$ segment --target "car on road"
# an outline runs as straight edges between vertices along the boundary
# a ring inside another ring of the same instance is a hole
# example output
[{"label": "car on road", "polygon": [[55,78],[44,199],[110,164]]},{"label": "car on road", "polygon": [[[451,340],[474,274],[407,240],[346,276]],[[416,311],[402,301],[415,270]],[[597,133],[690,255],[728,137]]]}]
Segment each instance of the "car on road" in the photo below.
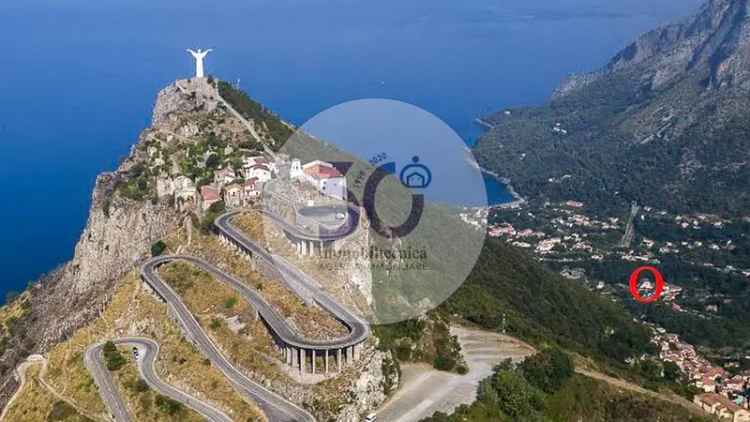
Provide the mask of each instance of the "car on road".
[{"label": "car on road", "polygon": [[133,352],[134,359],[138,360],[139,358],[139,351],[138,347],[134,346],[132,349],[132,354]]},{"label": "car on road", "polygon": [[374,413],[369,413],[363,420],[363,422],[376,422],[377,419],[377,415]]}]

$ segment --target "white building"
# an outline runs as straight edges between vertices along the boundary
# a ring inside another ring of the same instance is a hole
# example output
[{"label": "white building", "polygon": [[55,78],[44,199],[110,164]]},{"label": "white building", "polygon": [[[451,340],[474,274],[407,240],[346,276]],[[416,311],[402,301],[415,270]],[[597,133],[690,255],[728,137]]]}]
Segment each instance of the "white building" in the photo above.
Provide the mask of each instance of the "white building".
[{"label": "white building", "polygon": [[301,161],[298,159],[293,159],[291,163],[289,178],[293,180],[300,180],[304,178],[304,173],[302,168]]},{"label": "white building", "polygon": [[225,187],[223,196],[226,207],[231,208],[236,208],[242,206],[242,188],[238,183],[234,183]]},{"label": "white building", "polygon": [[219,170],[214,173],[214,181],[218,186],[222,187],[231,183],[235,180],[236,176],[235,171],[231,167],[227,167]]},{"label": "white building", "polygon": [[261,182],[254,178],[251,178],[243,183],[242,199],[244,204],[247,205],[261,196],[261,192],[260,188]]},{"label": "white building", "polygon": [[174,187],[175,205],[180,209],[184,209],[195,205],[197,201],[197,190],[193,181],[185,176],[181,175],[174,179]]},{"label": "white building", "polygon": [[302,166],[305,180],[316,187],[321,193],[327,196],[342,200],[347,199],[347,185],[346,178],[331,164],[320,160],[316,160]]}]

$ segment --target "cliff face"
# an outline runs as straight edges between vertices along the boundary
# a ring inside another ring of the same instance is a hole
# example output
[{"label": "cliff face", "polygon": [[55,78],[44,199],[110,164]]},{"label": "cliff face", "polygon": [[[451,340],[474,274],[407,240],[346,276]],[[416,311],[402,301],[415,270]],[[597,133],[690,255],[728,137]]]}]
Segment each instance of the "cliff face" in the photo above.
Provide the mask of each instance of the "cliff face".
[{"label": "cliff face", "polygon": [[111,296],[116,281],[147,257],[151,244],[162,237],[180,223],[180,216],[170,204],[149,200],[129,200],[115,191],[118,184],[127,182],[132,168],[144,159],[145,154],[141,146],[153,131],[175,128],[178,113],[208,112],[216,103],[202,93],[179,88],[173,85],[160,92],[155,106],[153,126],[143,133],[128,157],[114,172],[104,173],[97,177],[86,226],[75,249],[74,259],[47,276],[31,289],[31,312],[19,324],[1,358],[2,364],[0,375],[0,407],[18,387],[12,371],[24,357],[31,353],[44,353],[54,344],[65,339],[99,315]]},{"label": "cliff face", "polygon": [[476,146],[481,166],[511,179],[522,195],[547,197],[554,200],[576,198],[606,208],[613,204],[620,208],[632,200],[680,212],[701,211],[732,215],[744,212],[750,203],[745,181],[750,177],[748,150],[750,133],[746,112],[750,105],[750,25],[748,0],[711,0],[691,17],[644,34],[620,52],[602,69],[588,74],[571,76],[556,90],[550,103],[545,106],[519,109],[509,115],[499,113],[486,119],[495,126]]},{"label": "cliff face", "polygon": [[[12,371],[29,353],[44,353],[102,315],[117,288],[126,288],[116,283],[150,256],[150,245],[172,233],[184,222],[203,215],[197,202],[195,182],[212,180],[216,164],[209,165],[209,157],[222,155],[224,163],[234,163],[245,154],[257,153],[259,143],[251,139],[269,141],[273,127],[278,136],[290,131],[266,110],[251,103],[248,108],[256,118],[239,117],[219,96],[216,88],[206,80],[181,80],[159,92],[154,108],[151,127],[144,130],[128,156],[115,171],[98,175],[92,197],[87,224],[76,246],[73,259],[30,289],[31,311],[15,329],[2,356],[0,379],[0,406],[4,406],[18,386]],[[367,348],[358,369],[347,372],[333,394],[330,386],[312,387],[251,375],[294,401],[307,404],[326,420],[355,422],[360,414],[380,404],[385,399],[384,386],[396,387],[398,375],[389,353]],[[367,310],[372,301],[370,294],[371,279],[365,265],[355,266],[349,274],[341,274],[342,286],[333,286],[350,306]],[[367,233],[350,240],[357,248],[367,246]],[[363,303],[350,300],[352,290],[361,293]]]},{"label": "cliff face", "polygon": [[746,89],[750,88],[750,25],[748,21],[748,0],[712,0],[702,6],[699,12],[682,21],[659,28],[644,34],[616,55],[602,71],[572,77],[562,83],[554,98],[559,98],[598,79],[614,73],[631,73],[631,77],[647,84],[648,88],[657,90],[679,80],[691,72],[705,72],[703,84],[715,88],[734,86]]}]

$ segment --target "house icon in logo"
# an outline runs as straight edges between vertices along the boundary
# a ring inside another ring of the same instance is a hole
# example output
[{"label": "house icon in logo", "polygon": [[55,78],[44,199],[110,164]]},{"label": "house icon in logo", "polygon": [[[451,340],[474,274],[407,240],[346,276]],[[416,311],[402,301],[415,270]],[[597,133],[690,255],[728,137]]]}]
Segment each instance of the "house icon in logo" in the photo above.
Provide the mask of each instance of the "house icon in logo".
[{"label": "house icon in logo", "polygon": [[400,174],[400,178],[401,182],[405,187],[415,189],[423,189],[428,187],[432,180],[432,175],[430,170],[424,165],[419,163],[419,157],[415,155],[412,159],[413,163],[408,165],[403,168]]}]

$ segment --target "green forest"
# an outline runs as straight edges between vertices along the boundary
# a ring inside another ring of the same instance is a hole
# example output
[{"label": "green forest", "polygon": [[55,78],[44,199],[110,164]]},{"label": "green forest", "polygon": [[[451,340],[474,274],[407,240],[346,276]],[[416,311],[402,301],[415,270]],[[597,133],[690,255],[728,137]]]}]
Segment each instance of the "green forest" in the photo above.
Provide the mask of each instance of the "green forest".
[{"label": "green forest", "polygon": [[542,422],[594,421],[623,422],[639,421],[690,422],[708,421],[711,419],[694,415],[679,405],[653,400],[640,395],[615,389],[604,383],[576,374],[570,357],[559,349],[551,348],[525,360],[519,366],[507,361],[495,367],[492,375],[480,382],[477,400],[470,405],[461,405],[450,415],[439,412],[421,422],[490,422],[519,421]]}]

